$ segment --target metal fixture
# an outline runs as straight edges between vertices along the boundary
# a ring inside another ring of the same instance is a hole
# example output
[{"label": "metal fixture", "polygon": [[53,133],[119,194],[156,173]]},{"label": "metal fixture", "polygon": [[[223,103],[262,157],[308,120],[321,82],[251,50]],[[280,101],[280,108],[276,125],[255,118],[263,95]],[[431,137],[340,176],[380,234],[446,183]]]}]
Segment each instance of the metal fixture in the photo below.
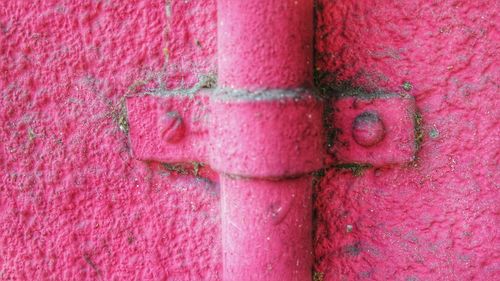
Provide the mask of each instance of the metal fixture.
[{"label": "metal fixture", "polygon": [[[250,1],[218,0],[218,87],[215,91],[205,90],[192,95],[167,94],[162,96],[145,95],[127,98],[131,146],[136,158],[170,163],[193,162],[205,162],[220,174],[223,260],[223,280],[310,280],[313,259],[312,244],[312,179],[311,172],[323,168],[327,157],[326,140],[323,125],[323,101],[312,92],[313,0],[277,1],[260,0]],[[344,96],[333,103],[337,140],[331,151],[339,163],[368,163],[376,166],[411,161],[415,152],[413,127],[414,101],[410,96],[385,95],[373,97]]]}]

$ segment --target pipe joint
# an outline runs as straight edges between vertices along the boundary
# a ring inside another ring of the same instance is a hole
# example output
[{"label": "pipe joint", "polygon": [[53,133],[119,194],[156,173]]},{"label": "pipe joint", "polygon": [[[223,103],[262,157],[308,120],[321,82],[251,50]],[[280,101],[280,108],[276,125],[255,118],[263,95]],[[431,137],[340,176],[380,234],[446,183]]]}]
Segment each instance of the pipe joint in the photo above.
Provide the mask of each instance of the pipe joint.
[{"label": "pipe joint", "polygon": [[325,151],[324,130],[322,125],[323,115],[323,109],[322,100],[314,95],[311,91],[303,89],[287,90],[267,90],[253,92],[249,94],[244,91],[222,89],[210,99],[211,120],[209,127],[209,140],[210,146],[208,154],[209,161],[214,169],[227,174],[256,178],[273,178],[292,177],[304,174],[320,169],[324,165]]}]

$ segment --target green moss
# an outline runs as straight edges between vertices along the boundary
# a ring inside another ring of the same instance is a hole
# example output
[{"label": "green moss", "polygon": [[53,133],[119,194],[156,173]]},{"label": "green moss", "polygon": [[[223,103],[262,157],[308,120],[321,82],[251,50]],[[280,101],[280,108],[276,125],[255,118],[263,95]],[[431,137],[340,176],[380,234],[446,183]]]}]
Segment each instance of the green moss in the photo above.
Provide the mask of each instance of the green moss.
[{"label": "green moss", "polygon": [[352,87],[345,83],[338,82],[335,76],[330,73],[317,70],[315,70],[313,74],[314,83],[316,92],[319,96],[325,100],[324,105],[324,113],[323,124],[326,131],[326,141],[327,147],[332,147],[335,141],[337,132],[331,119],[333,111],[330,100],[336,96],[346,91],[352,91]]},{"label": "green moss", "polygon": [[120,130],[124,132],[124,133],[128,133],[129,129],[129,126],[126,114],[126,111],[122,111],[119,116],[118,118],[118,122]]},{"label": "green moss", "polygon": [[407,92],[411,90],[413,86],[412,85],[411,83],[406,81],[406,82],[403,83],[401,87],[406,91],[407,91]]},{"label": "green moss", "polygon": [[113,119],[117,124],[119,129],[126,134],[129,132],[129,125],[127,116],[127,112],[125,103],[125,99],[123,96],[116,105],[111,105],[111,115]]},{"label": "green moss", "polygon": [[429,136],[433,139],[434,139],[438,138],[440,133],[439,132],[437,128],[433,127],[429,132]]},{"label": "green moss", "polygon": [[185,165],[180,164],[176,164],[162,163],[163,168],[164,168],[168,171],[177,173],[183,175],[188,175],[189,173],[189,171]]},{"label": "green moss", "polygon": [[199,175],[200,169],[206,164],[199,162],[193,162],[189,164],[185,163],[179,164],[176,164],[162,163],[163,168],[168,171],[176,173],[182,175],[192,175],[196,177],[197,177],[201,176]]},{"label": "green moss", "polygon": [[200,162],[192,162],[193,168],[193,175],[197,177],[199,176],[199,169],[204,166],[204,164]]},{"label": "green moss", "polygon": [[210,73],[202,75],[199,77],[199,81],[195,87],[204,88],[215,88],[217,84],[217,76],[213,73]]},{"label": "green moss", "polygon": [[339,96],[345,93],[356,94],[362,94],[366,92],[360,87],[354,87],[350,81],[342,81],[337,78],[335,74],[328,72],[321,71],[316,69],[313,74],[313,78],[315,87],[319,95],[326,98],[331,97]]},{"label": "green moss", "polygon": [[322,272],[313,271],[313,281],[323,281],[324,279],[324,273]]},{"label": "green moss", "polygon": [[348,164],[344,164],[334,165],[333,167],[338,170],[346,170],[344,169],[350,170],[353,174],[353,175],[357,177],[362,176],[365,170],[372,167],[370,164],[362,164],[354,163],[350,163]]},{"label": "green moss", "polygon": [[422,119],[422,115],[418,112],[417,111],[414,115],[415,129],[414,127],[415,133],[415,143],[417,150],[419,149],[423,140],[424,136],[424,134],[422,128],[423,121]]},{"label": "green moss", "polygon": [[36,135],[33,129],[32,128],[28,128],[28,138],[31,143],[36,137]]},{"label": "green moss", "polygon": [[321,180],[325,175],[326,174],[326,170],[324,169],[323,169],[313,172],[312,177],[312,184],[313,188],[316,188]]}]

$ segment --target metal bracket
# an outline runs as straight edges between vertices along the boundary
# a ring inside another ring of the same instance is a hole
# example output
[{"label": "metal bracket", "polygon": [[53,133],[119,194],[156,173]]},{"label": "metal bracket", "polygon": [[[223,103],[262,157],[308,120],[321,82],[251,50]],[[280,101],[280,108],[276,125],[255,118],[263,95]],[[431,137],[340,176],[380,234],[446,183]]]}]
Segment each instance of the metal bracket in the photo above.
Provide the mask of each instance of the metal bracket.
[{"label": "metal bracket", "polygon": [[208,99],[210,94],[206,91],[201,91],[193,95],[167,95],[163,96],[147,95],[128,97],[126,101],[129,126],[130,143],[135,157],[142,160],[176,163],[205,162],[207,157],[208,127]]},{"label": "metal bracket", "polygon": [[[274,177],[291,176],[309,172],[321,168],[324,163],[324,135],[321,127],[322,113],[322,105],[320,100],[303,90],[286,90],[266,91],[261,99],[258,94],[249,97],[248,93],[230,92],[217,92],[205,90],[192,95],[170,95],[160,96],[146,95],[127,98],[127,104],[130,132],[130,140],[133,151],[137,159],[173,163],[205,162],[212,165],[214,169],[226,173],[249,177]],[[333,117],[331,121],[335,128],[335,141],[329,152],[335,164],[367,164],[377,167],[394,164],[403,164],[414,160],[417,147],[415,141],[415,101],[411,95],[384,94],[380,95],[362,96],[344,95],[332,102]]]},{"label": "metal bracket", "polygon": [[417,147],[415,139],[415,102],[413,97],[409,95],[387,94],[356,96],[346,94],[333,101],[333,124],[335,128],[335,141],[330,151],[337,164],[369,164],[376,167],[394,164],[403,164],[414,160]]},{"label": "metal bracket", "polygon": [[242,91],[220,89],[216,92],[201,92],[191,96],[175,95],[155,96],[149,95],[127,98],[127,106],[130,130],[130,142],[136,158],[143,160],[149,160],[172,163],[205,162],[217,171],[237,176],[260,178],[275,178],[297,176],[317,170],[324,166],[325,153],[324,132],[322,125],[323,115],[322,101],[305,89],[285,90],[268,90],[249,93]]}]

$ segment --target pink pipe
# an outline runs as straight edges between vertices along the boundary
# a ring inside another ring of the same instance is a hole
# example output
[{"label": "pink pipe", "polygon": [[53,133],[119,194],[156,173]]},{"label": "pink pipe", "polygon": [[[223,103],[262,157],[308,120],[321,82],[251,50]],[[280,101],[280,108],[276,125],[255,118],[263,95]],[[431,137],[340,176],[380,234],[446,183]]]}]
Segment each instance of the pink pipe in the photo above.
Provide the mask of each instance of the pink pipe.
[{"label": "pink pipe", "polygon": [[[213,162],[221,173],[222,207],[223,280],[293,280],[304,281],[311,280],[312,261],[311,196],[311,171],[321,166],[321,158],[317,152],[322,140],[321,129],[317,130],[314,124],[321,126],[321,115],[314,112],[318,107],[313,105],[307,113],[299,113],[304,104],[312,104],[301,95],[288,99],[259,90],[274,90],[307,89],[312,87],[313,0],[218,0],[218,75],[219,91],[233,94],[239,90],[248,91],[246,98],[231,98],[228,106],[238,105],[239,110],[245,107],[244,103],[255,103],[255,110],[244,114],[250,121],[226,119],[214,124],[224,124],[228,129],[221,129],[213,138]],[[301,140],[311,141],[311,145],[300,145]],[[271,132],[258,128],[277,127]],[[268,112],[272,117],[262,119],[262,114]],[[235,128],[230,125],[236,122],[242,123]],[[213,115],[225,116],[221,113]]]},{"label": "pink pipe", "polygon": [[226,87],[246,90],[279,88],[284,89],[301,87],[309,89],[312,85],[312,77],[313,63],[312,59],[313,47],[313,0],[218,0],[218,79],[219,87]]},{"label": "pink pipe", "polygon": [[311,279],[311,267],[313,259],[311,241],[312,211],[311,200],[311,176],[305,176],[293,179],[273,181],[269,180],[231,178],[227,176],[221,176],[222,196],[222,216],[224,272],[224,280],[289,280],[306,281]]}]

